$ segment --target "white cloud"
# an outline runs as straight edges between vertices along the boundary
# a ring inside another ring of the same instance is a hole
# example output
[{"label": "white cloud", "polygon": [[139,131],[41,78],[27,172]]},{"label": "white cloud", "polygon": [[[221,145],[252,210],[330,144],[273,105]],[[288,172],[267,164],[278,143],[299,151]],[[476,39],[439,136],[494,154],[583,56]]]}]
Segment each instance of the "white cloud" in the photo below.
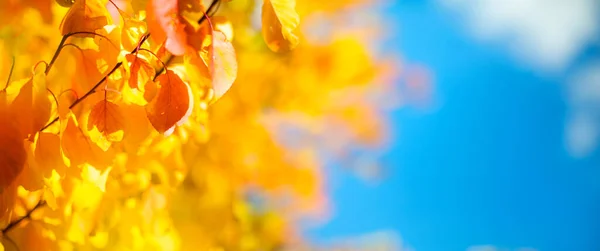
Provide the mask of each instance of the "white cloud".
[{"label": "white cloud", "polygon": [[[562,71],[571,66],[576,57],[588,46],[594,43],[600,42],[600,1],[594,0],[437,0],[444,6],[464,15],[467,22],[473,33],[482,40],[489,42],[498,42],[507,46],[516,57],[535,69],[545,71]],[[565,142],[567,150],[573,157],[583,157],[589,154],[599,145],[600,135],[600,62],[588,62],[585,66],[576,70],[573,78],[565,83],[565,89],[568,94],[568,112],[565,130]]]},{"label": "white cloud", "polygon": [[589,64],[579,70],[567,84],[569,88],[568,103],[569,101],[569,114],[565,133],[567,149],[572,156],[577,157],[582,157],[588,155],[597,147],[600,133],[600,60]]},{"label": "white cloud", "polygon": [[590,41],[597,38],[599,31],[600,1],[594,0],[554,0],[550,1],[544,0],[439,0],[442,5],[465,15],[470,27],[475,35],[484,40],[505,42],[518,58],[542,70],[560,70],[569,65],[572,61]]}]

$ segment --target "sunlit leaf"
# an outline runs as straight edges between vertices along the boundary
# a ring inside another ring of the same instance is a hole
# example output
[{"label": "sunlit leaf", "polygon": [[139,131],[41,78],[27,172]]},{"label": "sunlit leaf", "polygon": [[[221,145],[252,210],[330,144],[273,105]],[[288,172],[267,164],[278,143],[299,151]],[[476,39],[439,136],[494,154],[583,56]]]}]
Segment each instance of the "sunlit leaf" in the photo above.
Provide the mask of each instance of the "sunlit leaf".
[{"label": "sunlit leaf", "polygon": [[[109,142],[117,142],[122,140],[126,129],[125,117],[120,107],[112,102],[105,100],[101,100],[93,106],[88,119],[87,130],[97,129],[100,134],[100,138],[95,140],[105,140]],[[106,148],[102,149],[106,151]]]},{"label": "sunlit leaf", "polygon": [[69,160],[71,166],[84,164],[85,163],[91,163],[97,167],[104,167],[112,162],[111,152],[106,152],[101,149],[88,137],[83,133],[73,115],[71,114],[68,118],[61,134],[61,145],[63,153]]},{"label": "sunlit leaf", "polygon": [[178,0],[149,0],[146,10],[148,16],[147,17],[148,29],[152,35],[152,38],[156,41],[161,42],[165,41],[165,46],[168,51],[175,55],[183,55],[185,52],[187,44],[187,38],[185,32],[185,27],[180,19],[178,7]]},{"label": "sunlit leaf", "polygon": [[160,75],[157,79],[157,83],[159,84],[157,94],[146,107],[147,116],[154,128],[159,132],[167,135],[173,132],[175,126],[183,124],[187,119],[191,113],[193,106],[193,97],[189,86],[181,80],[181,78],[169,69],[165,74]]},{"label": "sunlit leaf", "polygon": [[212,78],[212,86],[215,92],[216,99],[218,99],[226,93],[232,85],[236,78],[238,69],[235,51],[232,44],[227,39],[223,33],[219,31],[213,31],[212,40],[212,44],[209,50],[209,67]]},{"label": "sunlit leaf", "polygon": [[129,54],[125,56],[130,70],[130,76],[128,82],[130,87],[139,89],[140,85],[144,86],[145,84],[153,78],[155,73],[155,69],[144,59],[137,56],[133,54]]},{"label": "sunlit leaf", "polygon": [[46,87],[46,77],[43,71],[37,70],[35,74],[21,89],[18,95],[12,103],[11,108],[13,115],[22,131],[22,134],[26,135],[33,134],[42,128],[48,121],[50,117],[51,104]]},{"label": "sunlit leaf", "polygon": [[60,29],[62,35],[78,32],[87,32],[87,34],[79,34],[75,36],[88,37],[93,37],[92,33],[108,24],[109,20],[108,14],[106,8],[100,0],[76,0],[74,4],[72,5],[62,21]]},{"label": "sunlit leaf", "polygon": [[300,19],[295,9],[296,1],[294,0],[264,0],[262,11],[262,32],[264,39],[271,50],[278,52],[293,50],[299,44],[299,39],[295,31],[299,25]]}]

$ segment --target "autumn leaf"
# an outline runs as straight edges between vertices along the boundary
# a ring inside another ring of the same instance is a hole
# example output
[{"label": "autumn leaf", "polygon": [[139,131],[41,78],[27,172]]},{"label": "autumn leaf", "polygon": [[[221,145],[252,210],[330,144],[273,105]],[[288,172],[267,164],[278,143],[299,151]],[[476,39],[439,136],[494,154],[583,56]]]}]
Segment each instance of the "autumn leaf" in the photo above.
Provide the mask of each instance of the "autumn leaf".
[{"label": "autumn leaf", "polygon": [[148,25],[148,29],[152,35],[152,38],[159,43],[165,41],[165,48],[174,55],[183,55],[185,52],[187,44],[187,37],[185,31],[185,25],[181,21],[179,13],[178,0],[149,0],[146,10],[148,16],[147,17],[146,21]]},{"label": "autumn leaf", "polygon": [[146,112],[149,120],[155,129],[162,134],[168,135],[172,133],[176,125],[184,124],[191,113],[193,106],[193,98],[190,87],[182,81],[180,77],[171,70],[167,70],[166,74],[161,74],[157,79],[159,86],[157,94],[146,106]]},{"label": "autumn leaf", "polygon": [[[62,21],[60,29],[63,36],[71,33],[80,32],[85,32],[92,33],[108,24],[109,22],[107,9],[100,0],[76,0],[67,13]],[[75,36],[86,37],[90,37],[94,34],[79,34]]]},{"label": "autumn leaf", "polygon": [[[93,106],[88,119],[87,129],[89,130],[96,129],[100,134],[100,139],[96,139],[96,142],[101,141],[107,141],[103,144],[99,144],[104,151],[108,148],[101,145],[106,145],[110,146],[110,142],[118,142],[122,140],[126,129],[125,117],[120,107],[114,103],[107,100],[101,100]],[[93,141],[94,137],[90,135]]]},{"label": "autumn leaf", "polygon": [[143,86],[155,76],[155,70],[145,59],[141,58],[134,54],[129,54],[125,56],[128,64],[130,75],[128,82],[130,87],[133,88],[139,89],[140,84]]},{"label": "autumn leaf", "polygon": [[288,51],[294,49],[299,42],[298,36],[294,33],[299,25],[300,19],[295,10],[295,0],[264,0],[262,11],[262,31],[263,37],[268,46],[272,51],[279,52]]},{"label": "autumn leaf", "polygon": [[212,44],[209,50],[209,68],[212,79],[212,87],[215,92],[215,100],[216,100],[223,96],[229,89],[231,87],[237,76],[237,63],[235,51],[232,44],[227,39],[223,33],[219,31],[213,31],[212,38]]},{"label": "autumn leaf", "polygon": [[22,135],[33,135],[47,123],[50,117],[51,107],[51,103],[46,88],[46,76],[43,71],[38,69],[35,72],[33,77],[21,88],[19,93],[11,105],[11,109],[13,116],[22,132]]},{"label": "autumn leaf", "polygon": [[106,166],[112,162],[112,157],[113,153],[109,151],[106,152],[101,149],[88,137],[87,137],[79,127],[73,114],[70,114],[62,131],[61,136],[61,147],[64,154],[70,161],[70,166],[75,166],[87,163],[93,164],[97,168]]},{"label": "autumn leaf", "polygon": [[12,123],[10,119],[4,111],[0,116],[2,123],[0,123],[0,194],[16,179],[23,169],[27,159],[27,154],[25,149],[24,140],[18,126],[14,123]]},{"label": "autumn leaf", "polygon": [[71,85],[66,88],[73,90],[78,95],[82,95],[95,85],[104,75],[105,72],[109,70],[108,67],[110,67],[104,58],[102,53],[93,49],[83,49],[67,47],[67,51],[72,53],[76,61],[75,69],[76,68],[75,74],[72,76]]},{"label": "autumn leaf", "polygon": [[133,51],[133,49],[137,47],[137,45],[141,38],[147,31],[146,22],[132,18],[125,18],[123,26],[121,32],[121,40],[123,47],[126,51]]},{"label": "autumn leaf", "polygon": [[[35,157],[37,162],[41,165],[48,166],[47,171],[54,169],[60,175],[64,174],[65,168],[60,150],[61,143],[59,135],[43,132],[39,134],[37,139],[35,151]],[[50,177],[51,173],[46,171],[44,174],[45,177]]]}]

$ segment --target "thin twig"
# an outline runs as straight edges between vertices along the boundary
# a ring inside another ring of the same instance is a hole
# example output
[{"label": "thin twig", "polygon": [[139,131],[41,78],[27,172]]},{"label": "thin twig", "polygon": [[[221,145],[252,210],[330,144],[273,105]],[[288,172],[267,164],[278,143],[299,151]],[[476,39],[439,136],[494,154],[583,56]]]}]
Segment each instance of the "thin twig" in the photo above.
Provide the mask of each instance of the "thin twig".
[{"label": "thin twig", "polygon": [[14,228],[23,221],[27,219],[30,219],[32,213],[43,206],[47,204],[46,203],[45,201],[40,199],[36,205],[23,216],[7,225],[3,230],[2,228],[2,235],[6,235],[7,232]]},{"label": "thin twig", "polygon": [[54,63],[58,57],[66,40],[70,35],[71,34],[67,34],[63,36],[49,64],[45,71],[46,76],[47,75],[52,67]]},{"label": "thin twig", "polygon": [[13,54],[12,58],[12,62],[10,70],[6,84],[3,90],[6,90],[8,87],[10,83],[10,82],[13,72],[15,64],[15,57]]},{"label": "thin twig", "polygon": [[[122,66],[123,62],[121,61],[116,64],[103,78],[99,81],[87,92],[82,96],[75,100],[69,107],[69,109],[71,109],[95,92],[98,87],[119,68]],[[140,49],[141,45],[142,44],[149,38],[150,34],[146,33],[140,40],[137,47],[133,49],[134,50],[130,53],[135,53]],[[54,119],[38,131],[43,131],[55,123],[60,119],[57,115]]]}]

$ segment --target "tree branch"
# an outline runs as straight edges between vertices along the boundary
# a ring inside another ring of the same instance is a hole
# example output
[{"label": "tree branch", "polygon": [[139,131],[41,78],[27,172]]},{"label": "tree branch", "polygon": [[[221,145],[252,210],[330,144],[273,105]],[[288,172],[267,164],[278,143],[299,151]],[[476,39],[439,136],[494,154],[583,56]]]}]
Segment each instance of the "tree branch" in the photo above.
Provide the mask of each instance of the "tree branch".
[{"label": "tree branch", "polygon": [[[119,62],[100,80],[87,92],[82,96],[75,100],[69,107],[69,109],[71,109],[95,92],[98,87],[120,67],[122,66],[123,62]],[[137,52],[140,48],[143,43],[149,38],[150,34],[146,33],[140,40],[137,47],[133,49],[132,54]],[[38,131],[43,131],[55,123],[60,119],[57,115],[54,119]]]},{"label": "tree branch", "polygon": [[6,233],[13,229],[23,221],[27,219],[30,219],[32,213],[43,206],[46,205],[46,202],[40,199],[36,205],[23,216],[7,225],[3,230],[2,228],[2,235],[6,235]]}]

